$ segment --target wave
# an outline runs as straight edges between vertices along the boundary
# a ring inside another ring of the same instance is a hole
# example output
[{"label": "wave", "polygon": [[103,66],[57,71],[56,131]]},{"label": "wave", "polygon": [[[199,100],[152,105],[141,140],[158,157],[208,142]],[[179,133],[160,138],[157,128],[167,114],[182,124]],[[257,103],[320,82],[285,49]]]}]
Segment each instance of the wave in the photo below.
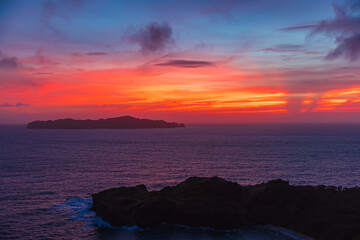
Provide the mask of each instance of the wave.
[{"label": "wave", "polygon": [[[137,226],[127,226],[115,227],[98,216],[97,217],[95,212],[91,210],[92,204],[92,198],[69,197],[65,203],[53,206],[56,209],[64,213],[68,216],[68,220],[86,222],[88,227],[107,228],[112,229],[116,229],[130,231],[144,231],[148,229],[143,229]],[[270,225],[262,226],[253,226],[252,229],[257,229],[260,231],[267,231],[272,232],[278,234],[283,238],[294,240],[311,240],[311,238],[302,235],[290,230],[283,228],[271,226]],[[236,229],[230,230],[219,230],[208,227],[192,227],[184,225],[178,224],[169,224],[164,222],[160,225],[167,227],[188,230],[194,230],[209,231],[229,233],[233,233],[247,231],[243,228]]]},{"label": "wave", "polygon": [[137,226],[129,226],[115,227],[98,216],[97,217],[95,212],[91,210],[92,204],[92,199],[90,198],[73,197],[69,197],[65,203],[53,206],[54,208],[63,212],[67,213],[68,217],[68,220],[80,221],[87,222],[89,226],[93,226],[101,228],[119,229],[123,230],[134,231],[142,231],[143,229]]}]

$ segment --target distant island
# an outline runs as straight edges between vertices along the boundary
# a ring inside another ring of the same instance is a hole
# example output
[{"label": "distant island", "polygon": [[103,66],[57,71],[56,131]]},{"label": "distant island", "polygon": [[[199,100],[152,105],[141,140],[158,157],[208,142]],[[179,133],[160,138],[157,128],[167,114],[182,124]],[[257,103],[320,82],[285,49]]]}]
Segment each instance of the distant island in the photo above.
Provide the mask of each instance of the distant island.
[{"label": "distant island", "polygon": [[175,186],[168,186],[159,191],[148,191],[145,185],[139,185],[135,187],[122,187],[110,189],[92,195],[93,203],[92,209],[102,218],[114,226],[130,226],[135,225],[145,229],[165,222],[169,224],[179,224],[194,227],[210,227],[216,229],[229,230],[251,225],[269,225],[286,228],[322,240],[360,240],[360,187],[346,188],[327,186],[300,186],[290,185],[288,181],[284,181],[279,179],[252,186],[244,186],[216,177],[191,177]]},{"label": "distant island", "polygon": [[27,129],[133,129],[156,128],[174,128],[185,127],[184,123],[167,122],[162,120],[141,119],[130,116],[121,116],[123,117],[110,118],[106,119],[90,120],[76,120],[68,118],[69,119],[63,119],[43,121],[34,121],[27,124]]}]

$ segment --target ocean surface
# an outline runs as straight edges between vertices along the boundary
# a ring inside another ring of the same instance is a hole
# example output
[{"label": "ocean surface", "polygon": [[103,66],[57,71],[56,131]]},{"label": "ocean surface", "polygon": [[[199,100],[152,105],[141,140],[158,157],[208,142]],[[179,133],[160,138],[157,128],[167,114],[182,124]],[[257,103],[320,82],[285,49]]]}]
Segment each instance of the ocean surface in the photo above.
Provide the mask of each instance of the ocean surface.
[{"label": "ocean surface", "polygon": [[145,240],[156,239],[242,239],[246,240],[267,239],[287,239],[278,232],[256,227],[240,229],[233,232],[221,232],[208,229],[191,229],[179,226],[160,226],[156,229],[142,230],[135,227],[127,228],[113,228],[96,216],[90,209],[92,203],[91,194],[111,187],[132,186],[143,183],[151,190],[159,189],[167,185],[174,185],[191,176],[217,176],[246,185],[259,183],[273,179],[283,178],[293,184],[320,184],[342,186],[360,186],[360,125],[352,124],[331,124],[327,125],[299,124],[249,124],[245,125],[190,125],[185,128],[170,129],[104,130],[31,130],[19,125],[0,125],[0,239],[130,239]]}]

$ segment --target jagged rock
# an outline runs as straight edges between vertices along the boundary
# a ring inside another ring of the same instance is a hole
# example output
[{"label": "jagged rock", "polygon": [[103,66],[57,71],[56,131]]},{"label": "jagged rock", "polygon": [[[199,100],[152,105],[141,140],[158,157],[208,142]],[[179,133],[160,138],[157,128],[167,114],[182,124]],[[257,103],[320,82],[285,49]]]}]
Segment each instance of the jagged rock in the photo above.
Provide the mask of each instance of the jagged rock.
[{"label": "jagged rock", "polygon": [[356,187],[352,188],[346,188],[319,186],[294,186],[283,180],[275,180],[252,186],[243,186],[217,177],[207,178],[192,177],[175,186],[166,187],[159,191],[148,191],[144,185],[139,185],[135,187],[124,187],[109,189],[93,195],[93,209],[101,217],[115,226],[130,225],[135,225],[145,228],[154,226],[164,222],[171,224],[180,224],[195,227],[203,226],[218,229],[234,229],[246,225],[271,225],[288,228],[318,239],[335,239],[354,240],[360,238],[360,189]]}]

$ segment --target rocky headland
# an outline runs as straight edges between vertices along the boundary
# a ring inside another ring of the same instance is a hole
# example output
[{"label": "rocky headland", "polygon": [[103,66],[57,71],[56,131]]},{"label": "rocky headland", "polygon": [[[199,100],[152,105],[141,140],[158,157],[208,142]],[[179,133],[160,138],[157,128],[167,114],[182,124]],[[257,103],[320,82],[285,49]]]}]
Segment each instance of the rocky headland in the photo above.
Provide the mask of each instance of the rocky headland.
[{"label": "rocky headland", "polygon": [[44,121],[34,121],[27,124],[27,128],[32,129],[128,129],[151,128],[172,128],[185,127],[184,123],[165,122],[167,121],[159,120],[141,119],[128,116],[121,116],[123,117],[110,118],[106,119],[90,120],[81,120],[67,119],[63,119]]},{"label": "rocky headland", "polygon": [[287,228],[317,239],[348,240],[360,240],[360,188],[356,187],[350,188],[345,188],[329,186],[302,186],[290,185],[287,181],[275,180],[252,186],[244,186],[216,177],[206,178],[192,177],[175,186],[169,186],[157,191],[148,191],[145,185],[140,185],[133,187],[122,187],[110,189],[92,195],[93,201],[93,210],[104,220],[114,226],[135,225],[144,228],[152,227],[165,222],[169,224],[179,224],[194,227],[210,227],[215,229],[226,230],[252,225],[269,225]]}]

